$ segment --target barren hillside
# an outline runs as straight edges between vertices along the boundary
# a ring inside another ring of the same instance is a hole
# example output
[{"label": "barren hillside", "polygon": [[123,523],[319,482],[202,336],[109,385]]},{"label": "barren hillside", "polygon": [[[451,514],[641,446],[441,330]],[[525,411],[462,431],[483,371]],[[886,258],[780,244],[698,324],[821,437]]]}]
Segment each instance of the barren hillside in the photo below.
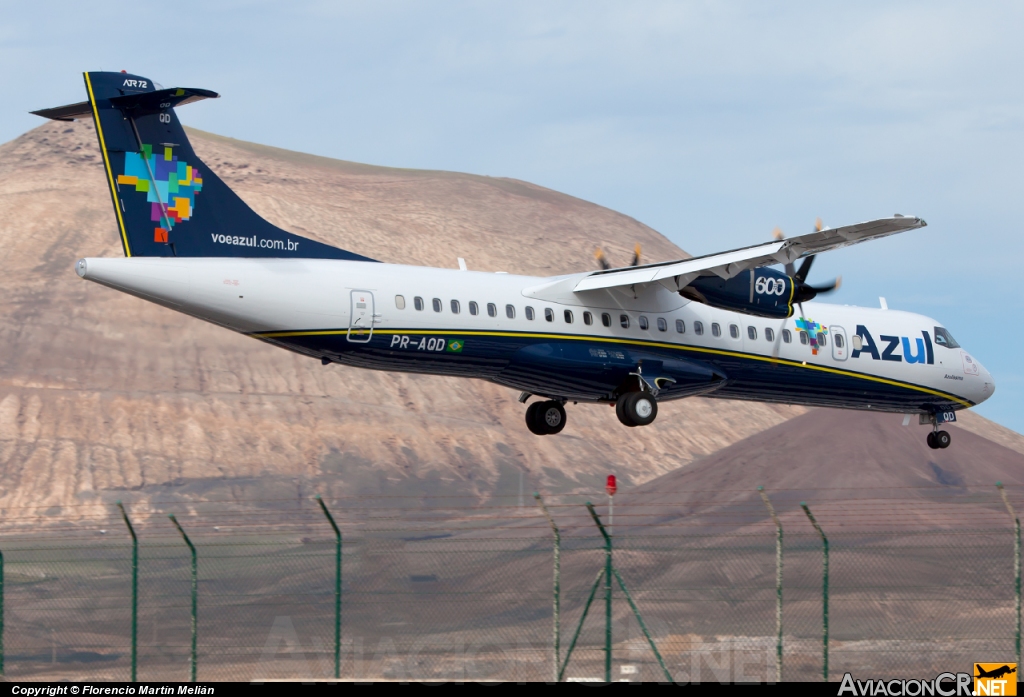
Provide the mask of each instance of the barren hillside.
[{"label": "barren hillside", "polygon": [[[485,383],[369,372],[320,364],[82,280],[71,269],[77,257],[121,255],[91,122],[48,123],[0,147],[0,239],[4,272],[0,280],[0,507],[35,505],[68,515],[80,504],[123,497],[127,488],[138,505],[156,494],[239,498],[296,496],[305,483],[345,485],[350,490],[401,495],[460,492],[474,496],[517,493],[521,471],[525,487],[561,491],[592,485],[614,465],[626,484],[643,482],[801,413],[802,409],[694,399],[666,405],[653,428],[621,429],[611,409],[590,406],[571,409],[569,426],[558,438],[538,438],[528,433],[514,392]],[[459,255],[474,269],[549,274],[592,268],[594,245],[603,244],[613,260],[625,261],[638,241],[649,259],[677,258],[685,254],[652,229],[608,209],[524,182],[454,173],[389,169],[319,158],[192,132],[198,154],[264,216],[287,229],[384,260],[455,267]]]}]

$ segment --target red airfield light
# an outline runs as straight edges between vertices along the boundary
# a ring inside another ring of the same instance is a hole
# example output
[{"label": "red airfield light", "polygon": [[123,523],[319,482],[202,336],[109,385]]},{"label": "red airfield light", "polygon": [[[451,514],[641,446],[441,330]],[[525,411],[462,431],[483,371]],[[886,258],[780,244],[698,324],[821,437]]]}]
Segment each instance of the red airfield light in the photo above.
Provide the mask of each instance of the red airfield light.
[{"label": "red airfield light", "polygon": [[609,496],[614,496],[617,490],[617,483],[615,475],[611,474],[607,476],[606,486],[606,490]]}]

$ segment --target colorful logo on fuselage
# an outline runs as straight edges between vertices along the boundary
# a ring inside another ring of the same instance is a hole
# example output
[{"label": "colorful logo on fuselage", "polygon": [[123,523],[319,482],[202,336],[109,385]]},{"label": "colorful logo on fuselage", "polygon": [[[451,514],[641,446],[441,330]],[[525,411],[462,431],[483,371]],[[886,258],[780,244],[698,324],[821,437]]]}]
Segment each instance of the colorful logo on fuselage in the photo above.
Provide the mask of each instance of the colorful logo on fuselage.
[{"label": "colorful logo on fuselage", "polygon": [[142,145],[142,152],[125,152],[125,172],[117,177],[118,185],[134,185],[136,192],[145,192],[151,207],[151,220],[159,224],[154,230],[154,242],[168,242],[168,234],[175,224],[189,220],[193,215],[196,194],[201,191],[203,182],[200,172],[173,154],[173,146],[161,146],[154,152],[153,145]]},{"label": "colorful logo on fuselage", "polygon": [[817,355],[820,345],[819,337],[827,335],[828,329],[810,319],[801,317],[796,320],[795,324],[797,329],[806,333],[812,350],[812,355]]}]

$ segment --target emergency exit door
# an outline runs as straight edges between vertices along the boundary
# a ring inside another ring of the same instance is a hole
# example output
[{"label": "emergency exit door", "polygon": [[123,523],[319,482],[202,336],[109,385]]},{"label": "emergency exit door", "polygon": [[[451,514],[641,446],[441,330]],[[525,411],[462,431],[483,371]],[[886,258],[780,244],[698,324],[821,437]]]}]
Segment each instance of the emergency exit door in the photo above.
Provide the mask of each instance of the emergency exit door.
[{"label": "emergency exit door", "polygon": [[350,296],[351,300],[350,321],[347,336],[348,342],[361,343],[368,343],[372,337],[375,315],[374,297],[371,291],[360,290],[352,290]]}]

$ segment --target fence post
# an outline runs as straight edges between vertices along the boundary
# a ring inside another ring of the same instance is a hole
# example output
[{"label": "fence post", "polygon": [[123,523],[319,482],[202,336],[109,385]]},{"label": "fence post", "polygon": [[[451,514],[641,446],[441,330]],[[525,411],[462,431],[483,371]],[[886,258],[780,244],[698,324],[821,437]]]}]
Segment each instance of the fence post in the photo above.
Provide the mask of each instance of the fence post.
[{"label": "fence post", "polygon": [[[620,574],[612,565],[611,559],[612,541],[604,526],[601,522],[592,504],[588,501],[585,505],[606,541],[606,560],[605,569],[599,573],[598,580],[604,575],[607,582],[607,576],[614,574],[631,608],[638,623],[669,683],[674,684],[674,681],[643,620],[638,608],[634,602]],[[611,622],[611,591],[606,588],[606,682],[611,682],[611,641],[612,637]]]},{"label": "fence post", "polygon": [[0,676],[4,676],[4,646],[3,642],[4,636],[4,580],[5,575],[4,564],[4,559],[2,551],[0,551]]},{"label": "fence post", "polygon": [[341,558],[342,548],[342,537],[339,529],[321,497],[317,494],[316,499],[318,503],[333,529],[336,539],[335,570],[336,574],[335,583],[335,616],[334,639],[334,675],[335,679],[340,679],[340,653],[341,631],[341,618],[342,562]]},{"label": "fence post", "polygon": [[132,539],[132,595],[131,618],[131,682],[137,682],[137,647],[138,573],[138,542],[136,534],[122,503],[119,499],[116,504],[129,531]]},{"label": "fence post", "polygon": [[783,680],[783,529],[774,508],[764,490],[764,486],[758,486],[758,491],[769,512],[777,530],[776,541],[776,611],[777,633],[776,670],[776,682],[780,684]]},{"label": "fence post", "polygon": [[191,682],[196,682],[197,664],[197,553],[193,544],[174,515],[170,513],[169,518],[181,534],[191,553],[191,655],[190,659],[191,669],[190,674]]},{"label": "fence post", "polygon": [[801,501],[800,505],[823,541],[823,681],[828,682],[828,653],[829,621],[828,617],[829,607],[828,591],[829,587],[829,543],[827,537],[809,509],[806,503]]},{"label": "fence post", "polygon": [[554,538],[553,551],[553,625],[554,681],[559,682],[560,666],[560,544],[560,532],[545,504],[539,493],[534,491],[534,497],[540,506],[552,529]]},{"label": "fence post", "polygon": [[1005,488],[1001,482],[997,482],[996,485],[1000,492],[1005,505],[1014,524],[1015,533],[1014,554],[1015,586],[1015,619],[1016,623],[1015,636],[1015,654],[1017,663],[1020,667],[1021,659],[1021,530],[1020,521],[1010,503]]}]

